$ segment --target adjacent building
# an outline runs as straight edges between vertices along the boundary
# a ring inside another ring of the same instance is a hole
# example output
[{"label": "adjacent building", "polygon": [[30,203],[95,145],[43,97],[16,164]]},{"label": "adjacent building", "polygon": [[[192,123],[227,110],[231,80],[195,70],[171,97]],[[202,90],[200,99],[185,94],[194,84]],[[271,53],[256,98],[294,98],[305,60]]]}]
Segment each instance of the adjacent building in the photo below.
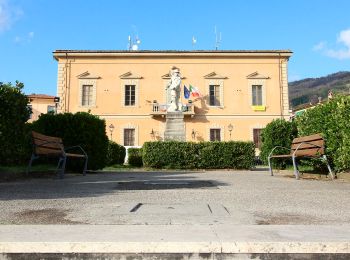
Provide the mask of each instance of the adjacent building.
[{"label": "adjacent building", "polygon": [[[289,119],[288,79],[287,74],[288,60],[293,53],[289,50],[191,51],[105,51],[83,50],[57,50],[52,53],[58,64],[58,73],[57,94],[60,99],[57,112],[69,112],[88,111],[106,120],[106,131],[112,140],[126,146],[141,146],[144,142],[154,140],[164,140],[167,124],[167,110],[171,101],[170,92],[167,87],[171,76],[170,72],[175,66],[181,73],[181,93],[179,110],[182,112],[184,137],[186,141],[207,141],[250,140],[255,142],[257,147],[260,145],[260,130],[274,119],[281,118]],[[184,95],[184,85],[189,90],[199,90],[200,96],[191,95],[187,100]]]},{"label": "adjacent building", "polygon": [[38,119],[41,114],[45,114],[49,112],[55,112],[55,96],[52,96],[44,94],[29,94],[31,95],[27,95],[27,96],[29,100],[29,105],[28,105],[31,109],[32,112],[28,121],[28,122],[32,122]]}]

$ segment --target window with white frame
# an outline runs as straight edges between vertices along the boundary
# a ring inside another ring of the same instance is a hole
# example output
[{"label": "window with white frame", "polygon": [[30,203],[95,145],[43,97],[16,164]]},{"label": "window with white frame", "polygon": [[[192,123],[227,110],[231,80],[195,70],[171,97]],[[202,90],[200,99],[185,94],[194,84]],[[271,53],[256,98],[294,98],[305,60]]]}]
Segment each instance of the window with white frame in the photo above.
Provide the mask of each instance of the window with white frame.
[{"label": "window with white frame", "polygon": [[124,101],[125,99],[124,105],[127,106],[135,106],[135,85],[125,85],[125,97]]},{"label": "window with white frame", "polygon": [[263,102],[262,85],[252,85],[252,105],[255,106],[262,106],[263,104]]},{"label": "window with white frame", "polygon": [[220,85],[210,85],[209,88],[209,105],[212,106],[220,106]]},{"label": "window with white frame", "polygon": [[51,105],[48,105],[47,108],[47,112],[49,113],[52,112],[50,113],[55,113],[56,111],[56,107]]},{"label": "window with white frame", "polygon": [[125,130],[124,128],[124,146],[134,146],[135,144],[135,129],[126,128]]},{"label": "window with white frame", "polygon": [[91,106],[93,102],[93,85],[82,85],[82,92],[81,96],[82,98],[81,102],[82,106]]},{"label": "window with white frame", "polygon": [[221,141],[221,129],[219,128],[211,128],[210,131],[210,141]]}]

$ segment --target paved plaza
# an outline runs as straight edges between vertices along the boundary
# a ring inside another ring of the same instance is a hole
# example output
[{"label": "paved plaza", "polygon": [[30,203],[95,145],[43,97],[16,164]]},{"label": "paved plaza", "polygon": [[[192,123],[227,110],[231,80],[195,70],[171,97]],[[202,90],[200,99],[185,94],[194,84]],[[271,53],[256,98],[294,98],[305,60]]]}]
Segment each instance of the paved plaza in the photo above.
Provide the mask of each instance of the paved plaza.
[{"label": "paved plaza", "polygon": [[[321,180],[303,179],[298,181],[288,175],[269,176],[267,170],[261,171],[189,171],[96,173],[85,176],[69,174],[63,180],[46,178],[4,183],[0,183],[0,259],[22,259],[23,254],[32,259],[45,259],[53,256],[49,254],[65,254],[74,259],[77,253],[82,254],[77,259],[271,259],[289,259],[301,254],[306,254],[304,259],[346,259],[350,253],[350,181],[338,180],[333,181],[325,178]],[[67,259],[59,255],[57,259]]]},{"label": "paved plaza", "polygon": [[0,224],[87,224],[150,225],[208,225],[221,224],[244,225],[341,225],[350,223],[350,183],[339,180],[296,180],[292,178],[280,175],[272,177],[265,171],[217,171],[195,172],[162,172],[101,173],[84,176],[78,175],[67,175],[65,179],[34,179],[5,183],[0,183]]}]

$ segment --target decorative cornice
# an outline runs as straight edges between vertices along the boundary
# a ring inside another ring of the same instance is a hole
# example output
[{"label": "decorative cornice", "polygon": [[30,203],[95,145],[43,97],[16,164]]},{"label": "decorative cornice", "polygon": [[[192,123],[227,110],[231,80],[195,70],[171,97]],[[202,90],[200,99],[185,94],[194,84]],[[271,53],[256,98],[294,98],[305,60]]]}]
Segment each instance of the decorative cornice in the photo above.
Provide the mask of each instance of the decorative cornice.
[{"label": "decorative cornice", "polygon": [[119,76],[119,78],[124,79],[142,79],[142,76],[136,75],[138,74],[133,74],[133,73],[129,71],[130,72],[127,72]]},{"label": "decorative cornice", "polygon": [[102,77],[94,75],[91,74],[87,71],[78,75],[77,76],[78,79],[99,79]]},{"label": "decorative cornice", "polygon": [[222,76],[222,75],[216,73],[216,72],[212,72],[204,76],[205,79],[227,79],[227,78],[226,76]]},{"label": "decorative cornice", "polygon": [[263,74],[259,74],[256,70],[256,72],[250,74],[245,78],[250,79],[270,79],[270,77],[262,75]]}]

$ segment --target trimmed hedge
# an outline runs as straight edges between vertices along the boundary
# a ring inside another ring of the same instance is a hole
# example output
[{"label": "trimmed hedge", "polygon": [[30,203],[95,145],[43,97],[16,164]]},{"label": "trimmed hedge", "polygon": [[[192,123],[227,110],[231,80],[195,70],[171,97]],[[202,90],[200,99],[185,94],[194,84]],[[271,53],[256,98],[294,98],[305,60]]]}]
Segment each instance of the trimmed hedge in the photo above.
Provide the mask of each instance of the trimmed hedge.
[{"label": "trimmed hedge", "polygon": [[14,86],[10,83],[6,84],[0,83],[0,142],[1,146],[0,153],[0,165],[11,165],[23,163],[27,158],[27,147],[25,144],[25,124],[29,117],[31,111],[27,106],[29,101],[26,95],[22,91],[24,85],[16,80],[16,85]]},{"label": "trimmed hedge", "polygon": [[145,166],[157,168],[165,168],[190,169],[194,168],[217,169],[221,168],[242,169],[248,169],[254,167],[255,151],[255,147],[253,142],[236,142],[232,141],[228,142],[203,142],[199,143],[189,142],[181,142],[172,141],[168,142],[146,142],[143,147],[143,162]]},{"label": "trimmed hedge", "polygon": [[132,166],[138,167],[142,167],[143,165],[142,152],[142,148],[129,148],[128,151],[128,164]]},{"label": "trimmed hedge", "polygon": [[[297,126],[295,122],[290,122],[283,119],[276,119],[266,125],[266,126],[262,131],[261,137],[262,143],[260,157],[265,164],[269,164],[267,159],[269,154],[275,146],[280,146],[290,148],[292,141],[298,134]],[[285,159],[281,159],[277,158],[271,161],[274,168],[284,169],[288,161]],[[274,152],[274,154],[284,154],[289,153],[289,150],[278,148]]]},{"label": "trimmed hedge", "polygon": [[300,136],[309,135],[317,133],[321,133],[326,142],[326,154],[332,167],[337,171],[347,170],[350,169],[350,129],[349,125],[350,119],[350,96],[339,95],[328,102],[324,104],[316,106],[315,108],[309,109],[300,116],[296,118],[299,134]]},{"label": "trimmed hedge", "polygon": [[[33,130],[47,135],[61,137],[65,147],[80,145],[85,150],[89,157],[88,164],[88,169],[93,170],[101,169],[106,166],[106,162],[108,143],[108,138],[105,131],[105,120],[99,119],[98,117],[85,112],[79,112],[74,114],[70,113],[58,114],[42,114],[37,121],[33,122],[32,127]],[[75,170],[81,170],[83,161],[79,162],[78,160],[68,160],[67,168]]]},{"label": "trimmed hedge", "polygon": [[117,142],[109,141],[108,146],[107,154],[106,165],[109,166],[116,164],[123,164],[125,159],[126,151],[125,147],[116,143]]}]

